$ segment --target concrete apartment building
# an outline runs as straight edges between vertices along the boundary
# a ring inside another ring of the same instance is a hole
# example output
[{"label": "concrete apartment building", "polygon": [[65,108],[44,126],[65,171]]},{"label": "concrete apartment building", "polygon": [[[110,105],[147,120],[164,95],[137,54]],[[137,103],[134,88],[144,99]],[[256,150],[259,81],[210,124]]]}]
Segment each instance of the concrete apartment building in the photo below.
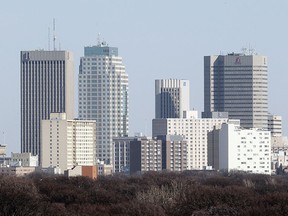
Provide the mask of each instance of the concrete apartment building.
[{"label": "concrete apartment building", "polygon": [[207,143],[208,145],[207,137],[207,133],[213,129],[215,125],[218,129],[222,123],[225,123],[229,120],[226,118],[198,118],[196,111],[193,115],[188,118],[178,118],[156,119],[152,119],[152,136],[156,137],[160,135],[183,135],[187,143],[187,169],[192,170],[201,170],[206,168],[207,164]]},{"label": "concrete apartment building", "polygon": [[161,155],[162,149],[162,141],[157,139],[154,139],[146,137],[142,137],[140,138],[136,138],[132,141],[130,143],[130,174],[133,174],[138,172],[153,171],[161,171],[162,169],[162,159]]},{"label": "concrete apartment building", "polygon": [[113,173],[120,173],[133,174],[138,172],[167,170],[172,171],[182,171],[187,169],[187,142],[185,141],[183,136],[173,135],[169,135],[165,136],[160,136],[156,138],[150,138],[145,136],[137,137],[128,137],[114,138],[114,160]]},{"label": "concrete apartment building", "polygon": [[182,135],[165,135],[163,136],[159,136],[156,138],[162,141],[162,170],[177,171],[182,171],[187,170],[187,160],[188,162],[187,155],[187,142]]},{"label": "concrete apartment building", "polygon": [[155,80],[155,118],[186,118],[187,114],[190,109],[190,89],[189,80],[167,79],[162,79],[160,80]]},{"label": "concrete apartment building", "polygon": [[222,55],[204,56],[204,113],[217,112],[229,112],[229,119],[241,119],[241,126],[245,128],[262,128],[267,129],[268,113],[268,103],[267,58],[268,57],[254,54],[240,54],[233,53],[226,55]]},{"label": "concrete apartment building", "polygon": [[20,64],[21,106],[21,153],[30,152],[34,155],[40,155],[41,150],[40,143],[41,139],[40,134],[40,126],[41,120],[49,119],[51,113],[61,113],[65,112],[68,119],[73,119],[74,101],[74,66],[72,53],[67,51],[46,51],[39,50],[35,51],[21,51],[20,56],[21,59]]},{"label": "concrete apartment building", "polygon": [[208,164],[217,170],[224,170],[231,171],[235,170],[244,171],[251,173],[267,174],[271,175],[271,135],[270,131],[264,131],[266,130],[251,128],[253,129],[242,129],[239,125],[235,124],[223,124],[220,129],[216,129],[209,133],[208,138]]},{"label": "concrete apartment building", "polygon": [[71,169],[76,166],[92,166],[96,165],[96,158],[95,154],[96,148],[96,122],[93,120],[69,120],[65,113],[50,113],[50,120],[42,120],[41,127],[41,166],[45,168],[46,167],[60,167],[62,174],[64,170]]},{"label": "concrete apartment building", "polygon": [[130,142],[136,138],[134,137],[114,137],[113,140],[113,173],[124,173],[128,174],[130,169]]},{"label": "concrete apartment building", "polygon": [[97,141],[96,155],[97,159],[103,161],[107,164],[112,163],[112,157],[113,137],[127,136],[129,127],[128,122],[128,76],[125,71],[125,67],[122,62],[122,58],[118,54],[118,48],[108,46],[105,42],[99,43],[95,46],[87,47],[84,48],[84,56],[80,58],[78,91],[78,101],[79,119],[87,119],[96,120],[96,129],[97,133],[96,137]]}]

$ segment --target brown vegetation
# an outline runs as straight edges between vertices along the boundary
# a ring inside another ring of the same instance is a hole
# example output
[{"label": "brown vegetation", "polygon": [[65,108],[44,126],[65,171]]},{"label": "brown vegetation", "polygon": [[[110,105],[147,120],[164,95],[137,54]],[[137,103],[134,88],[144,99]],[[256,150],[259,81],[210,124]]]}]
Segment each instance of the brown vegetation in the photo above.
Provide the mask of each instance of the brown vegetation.
[{"label": "brown vegetation", "polygon": [[21,178],[0,176],[0,215],[122,215],[226,215],[288,215],[288,176],[272,176],[237,173],[223,174],[212,172],[187,172],[179,173],[163,172],[159,173],[152,172],[139,176],[120,176],[100,177],[97,181],[84,177],[67,178],[63,176],[49,176],[36,174]]}]

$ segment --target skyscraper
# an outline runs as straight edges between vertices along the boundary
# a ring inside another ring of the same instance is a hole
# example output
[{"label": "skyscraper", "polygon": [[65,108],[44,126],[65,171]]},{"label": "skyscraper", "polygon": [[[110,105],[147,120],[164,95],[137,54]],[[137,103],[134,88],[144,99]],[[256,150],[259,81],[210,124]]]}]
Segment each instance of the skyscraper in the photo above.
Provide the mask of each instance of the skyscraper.
[{"label": "skyscraper", "polygon": [[21,152],[30,152],[34,155],[40,155],[40,124],[41,120],[50,118],[50,113],[53,112],[57,113],[66,112],[68,118],[73,119],[74,101],[74,95],[73,91],[74,83],[73,56],[71,52],[65,51],[21,51],[20,55],[21,61],[21,123]]},{"label": "skyscraper", "polygon": [[204,56],[204,113],[215,112],[229,112],[229,118],[241,120],[241,126],[247,128],[262,128],[267,129],[268,111],[268,92],[267,69],[267,56],[238,54],[232,53],[233,54],[224,55]]},{"label": "skyscraper", "polygon": [[190,98],[189,80],[166,79],[168,80],[155,80],[155,118],[186,118],[187,114],[190,110]]},{"label": "skyscraper", "polygon": [[125,67],[122,62],[122,58],[118,54],[118,48],[114,47],[109,47],[104,41],[94,46],[84,48],[84,57],[81,56],[79,70],[79,88],[78,99],[79,118],[96,120],[96,141],[97,145],[96,150],[96,158],[110,164],[112,161],[112,155],[113,137],[123,136],[128,135],[128,76],[125,71]]}]

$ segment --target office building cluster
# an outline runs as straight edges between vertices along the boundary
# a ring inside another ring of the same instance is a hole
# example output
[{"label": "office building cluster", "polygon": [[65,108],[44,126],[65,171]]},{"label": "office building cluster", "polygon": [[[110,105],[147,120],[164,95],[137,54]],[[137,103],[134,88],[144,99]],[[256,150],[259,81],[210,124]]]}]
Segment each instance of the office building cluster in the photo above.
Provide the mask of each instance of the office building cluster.
[{"label": "office building cluster", "polygon": [[[109,46],[104,42],[99,41],[97,45],[84,47],[84,56],[80,58],[78,78],[78,115],[75,119],[74,106],[74,64],[73,53],[66,51],[20,51],[21,65],[21,153],[12,154],[12,158],[6,158],[1,164],[9,164],[14,168],[18,162],[18,167],[38,167],[30,170],[41,170],[47,172],[65,174],[69,176],[84,175],[95,178],[99,175],[118,173],[136,174],[148,171],[221,170],[229,171],[238,170],[254,173],[270,174],[284,172],[282,168],[288,165],[288,159],[286,155],[288,151],[287,138],[282,136],[282,117],[268,114],[268,105],[267,56],[252,54],[233,53],[226,55],[204,56],[204,112],[198,117],[198,111],[190,109],[190,81],[183,79],[155,79],[155,117],[152,121],[152,137],[140,134],[129,137],[129,93],[128,76],[121,58],[118,54],[118,48]],[[5,146],[1,145],[0,153],[5,155]],[[9,173],[7,165],[2,173]]]}]

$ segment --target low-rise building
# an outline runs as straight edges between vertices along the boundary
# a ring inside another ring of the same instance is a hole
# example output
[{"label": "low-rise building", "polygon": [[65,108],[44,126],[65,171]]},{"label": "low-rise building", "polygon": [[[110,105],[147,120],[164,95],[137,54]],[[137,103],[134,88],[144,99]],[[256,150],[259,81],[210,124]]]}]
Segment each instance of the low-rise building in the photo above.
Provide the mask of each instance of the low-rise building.
[{"label": "low-rise building", "polygon": [[97,166],[76,166],[71,169],[67,170],[64,171],[64,175],[68,177],[83,176],[85,176],[92,179],[97,179],[98,173],[98,171]]},{"label": "low-rise building", "polygon": [[102,161],[103,162],[99,163],[96,165],[98,170],[98,176],[103,176],[112,175],[113,173],[113,165],[111,164],[106,164]]},{"label": "low-rise building", "polygon": [[26,152],[27,153],[15,153],[11,152],[11,158],[10,165],[13,166],[21,166],[34,167],[38,166],[38,155],[34,156],[30,153]]},{"label": "low-rise building", "polygon": [[7,166],[5,167],[0,167],[0,175],[4,175],[15,176],[24,176],[29,174],[35,172],[35,167],[27,167],[17,166],[19,167],[11,166]]}]

